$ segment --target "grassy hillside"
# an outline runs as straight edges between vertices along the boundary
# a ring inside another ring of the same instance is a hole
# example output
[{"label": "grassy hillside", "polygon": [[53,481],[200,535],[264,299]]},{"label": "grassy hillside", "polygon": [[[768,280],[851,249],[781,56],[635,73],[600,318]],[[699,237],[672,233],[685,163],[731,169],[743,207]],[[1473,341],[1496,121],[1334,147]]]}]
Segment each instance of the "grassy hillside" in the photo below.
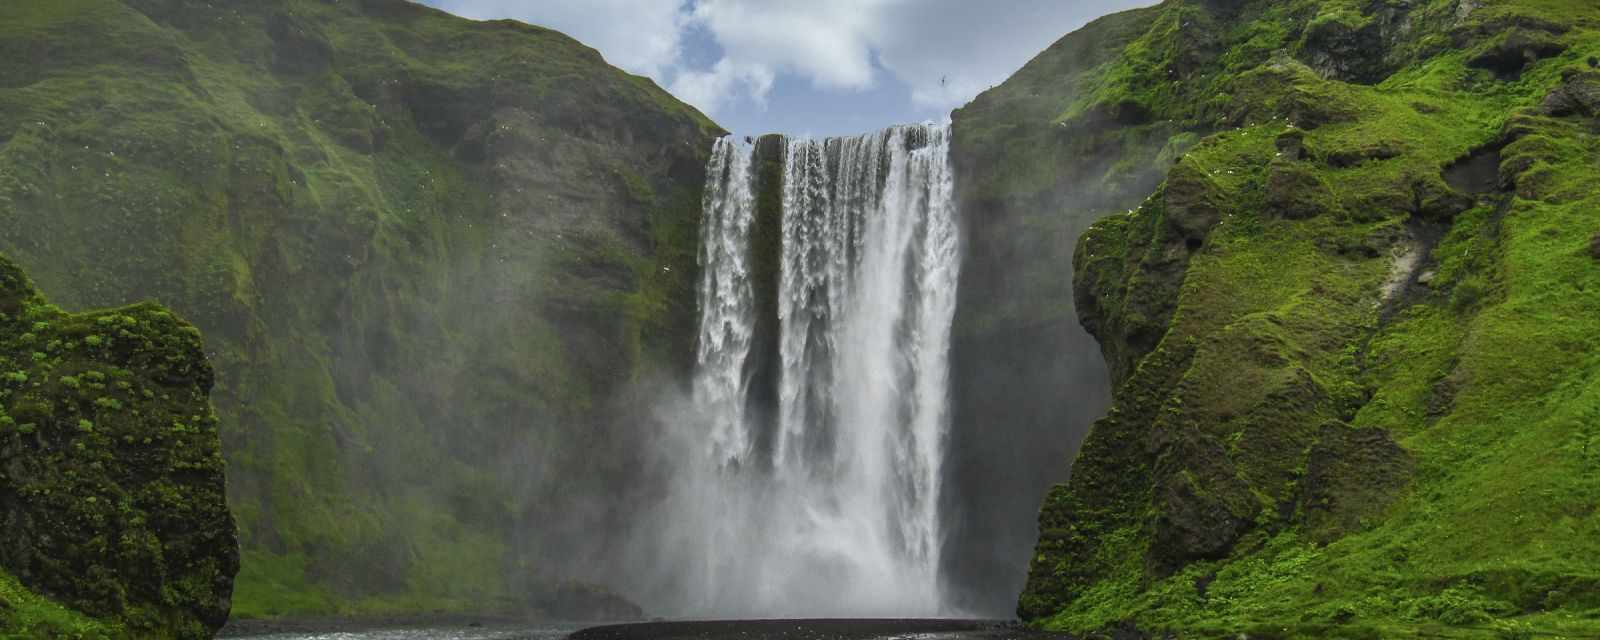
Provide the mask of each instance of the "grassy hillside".
[{"label": "grassy hillside", "polygon": [[217,421],[207,397],[214,379],[196,330],[153,303],[76,315],[47,304],[17,267],[0,257],[0,470],[0,637],[122,637],[209,638],[226,620],[239,559],[233,519],[227,508]]},{"label": "grassy hillside", "polygon": [[[1075,253],[1077,312],[1100,341],[1116,388],[1112,409],[1093,427],[1066,483],[1053,489],[1040,512],[1041,537],[1019,608],[1023,617],[1056,629],[1177,632],[1184,637],[1590,637],[1600,632],[1599,459],[1600,375],[1600,215],[1594,190],[1600,160],[1600,6],[1565,0],[1382,2],[1172,2],[1116,18],[1116,36],[1076,42],[1100,52],[1051,102],[1053,125],[1067,132],[1089,126],[1131,150],[1112,156],[1146,163],[1144,136],[1170,134],[1157,157],[1166,180],[1136,209],[1104,219],[1085,232]],[[1002,173],[997,190],[1020,178]]]},{"label": "grassy hillside", "polygon": [[107,306],[148,298],[170,305],[201,328],[218,375],[215,398],[245,555],[234,610],[243,615],[430,608],[526,608],[534,586],[587,575],[594,536],[621,506],[591,500],[631,471],[626,442],[634,420],[626,394],[655,373],[682,371],[692,356],[696,235],[704,161],[717,127],[649,82],[611,68],[593,51],[556,32],[509,22],[473,23],[399,0],[324,2],[313,0],[32,0],[0,3],[0,248],[28,269],[43,290],[68,309]]}]

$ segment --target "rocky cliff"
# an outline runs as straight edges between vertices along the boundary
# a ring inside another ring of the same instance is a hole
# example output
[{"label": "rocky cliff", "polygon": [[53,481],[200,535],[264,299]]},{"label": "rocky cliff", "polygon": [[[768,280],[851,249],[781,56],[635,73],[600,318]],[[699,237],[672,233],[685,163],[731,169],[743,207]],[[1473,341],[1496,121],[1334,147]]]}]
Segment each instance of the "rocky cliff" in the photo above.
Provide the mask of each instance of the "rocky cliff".
[{"label": "rocky cliff", "polygon": [[124,637],[209,638],[228,619],[233,579],[240,565],[234,523],[227,506],[217,419],[208,400],[214,377],[197,330],[155,304],[70,315],[48,304],[16,266],[0,257],[0,635],[7,637]]},{"label": "rocky cliff", "polygon": [[1112,15],[1094,22],[1048,48],[1007,81],[954,112],[952,154],[966,246],[952,346],[953,421],[948,506],[951,519],[946,565],[948,587],[961,605],[996,616],[1011,611],[1025,578],[1038,507],[1047,487],[1066,478],[1070,460],[1093,421],[1103,414],[1111,398],[1106,369],[1094,339],[1080,326],[1074,310],[1071,268],[1076,239],[1096,218],[1133,207],[1158,185],[1171,154],[1194,138],[1180,124],[1107,104],[1085,104],[1080,100],[1101,80],[1098,70],[1136,39],[1158,10],[1148,9]]},{"label": "rocky cliff", "polygon": [[386,609],[523,607],[540,585],[581,578],[625,504],[590,499],[634,473],[630,432],[646,380],[687,370],[693,352],[697,227],[705,160],[717,127],[645,79],[624,74],[562,34],[518,23],[467,21],[400,0],[70,0],[0,3],[0,245],[59,303],[74,310],[149,298],[167,303],[202,329],[218,376],[215,395],[244,553],[235,610],[246,615]]},{"label": "rocky cliff", "polygon": [[[1052,182],[1133,210],[1103,218],[1083,234],[1074,254],[1076,313],[1100,342],[1115,391],[1111,408],[1090,430],[1067,481],[1051,491],[1039,513],[1040,537],[1018,613],[1054,629],[1193,636],[1378,637],[1441,631],[1472,636],[1590,635],[1599,627],[1596,551],[1600,385],[1597,370],[1600,267],[1593,254],[1600,145],[1600,8],[1586,2],[1511,0],[1284,2],[1171,0],[1156,7],[1103,20],[1053,48],[1082,52],[1052,78],[1050,53],[965,113],[1016,113],[1032,124],[972,127],[973,148],[1001,149],[987,163],[1001,203],[1020,185]],[[1107,141],[1094,173],[1072,156],[1040,163],[1085,138]],[[1069,198],[1062,217],[1095,211]],[[1017,137],[1046,130],[1057,132],[1044,144]],[[967,192],[982,201],[988,181]]]}]

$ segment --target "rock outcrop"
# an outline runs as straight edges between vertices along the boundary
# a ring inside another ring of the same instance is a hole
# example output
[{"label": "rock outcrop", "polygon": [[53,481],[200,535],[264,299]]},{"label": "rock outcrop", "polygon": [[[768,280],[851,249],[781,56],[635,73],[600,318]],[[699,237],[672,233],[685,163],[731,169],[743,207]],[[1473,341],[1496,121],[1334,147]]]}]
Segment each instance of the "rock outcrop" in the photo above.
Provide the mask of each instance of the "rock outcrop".
[{"label": "rock outcrop", "polygon": [[[1164,637],[1398,635],[1431,625],[1476,626],[1500,634],[1586,635],[1599,602],[1576,593],[1596,583],[1590,549],[1594,458],[1595,373],[1585,362],[1600,348],[1599,276],[1589,255],[1597,206],[1592,66],[1600,8],[1578,2],[1172,2],[1103,20],[1057,45],[1085,62],[1075,68],[1045,56],[956,116],[957,137],[996,151],[970,166],[968,197],[1010,203],[1012,214],[1067,226],[1095,217],[1073,255],[1076,311],[1102,348],[1115,391],[1113,403],[1084,439],[1068,479],[1041,501],[1040,537],[1019,606],[1021,617],[1055,629]],[[1048,144],[1029,139],[1043,129],[982,119],[985,113],[1038,118],[1060,132]],[[1140,103],[1138,123],[1102,117],[1087,105]],[[1040,155],[1036,149],[1097,139],[1102,153]],[[995,251],[1026,272],[1049,254]],[[1070,179],[1073,187],[1042,195],[1032,186]],[[967,209],[981,227],[988,209]],[[1124,173],[1095,174],[1089,162]]]},{"label": "rock outcrop", "polygon": [[71,611],[42,616],[51,606],[30,597],[0,604],[0,634],[9,637],[66,637],[85,625],[107,636],[209,639],[227,620],[239,557],[234,522],[227,507],[218,422],[209,400],[214,378],[198,331],[162,307],[151,304],[73,315],[48,304],[16,266],[0,257],[0,579],[8,574],[23,588],[62,604]]}]

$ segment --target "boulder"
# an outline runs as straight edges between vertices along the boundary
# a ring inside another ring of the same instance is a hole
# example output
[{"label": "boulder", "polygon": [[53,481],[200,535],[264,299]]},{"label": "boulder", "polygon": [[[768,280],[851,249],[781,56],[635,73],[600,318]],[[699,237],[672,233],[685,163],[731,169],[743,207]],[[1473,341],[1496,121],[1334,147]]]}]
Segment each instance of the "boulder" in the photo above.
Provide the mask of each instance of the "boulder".
[{"label": "boulder", "polygon": [[18,268],[0,257],[0,370],[0,574],[12,574],[26,588],[86,614],[121,624],[136,636],[195,640],[211,638],[230,616],[233,579],[239,566],[235,524],[227,506],[218,425],[209,397],[214,378],[198,331],[163,308],[150,303],[95,313],[68,314],[45,302]]},{"label": "boulder", "polygon": [[1570,70],[1563,75],[1563,81],[1545,97],[1539,109],[1540,113],[1554,117],[1600,117],[1600,71],[1584,71]]},{"label": "boulder", "polygon": [[1225,201],[1218,186],[1202,168],[1190,161],[1181,161],[1170,171],[1165,191],[1165,201],[1168,225],[1186,240],[1203,240],[1221,219],[1225,207]]}]

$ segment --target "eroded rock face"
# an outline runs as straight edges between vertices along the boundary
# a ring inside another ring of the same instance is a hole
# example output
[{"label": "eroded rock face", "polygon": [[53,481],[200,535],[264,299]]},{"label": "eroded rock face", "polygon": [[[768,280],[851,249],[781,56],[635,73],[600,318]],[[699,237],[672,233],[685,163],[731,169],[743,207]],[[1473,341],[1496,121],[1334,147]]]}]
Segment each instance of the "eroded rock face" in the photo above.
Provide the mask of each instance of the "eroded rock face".
[{"label": "eroded rock face", "polygon": [[1505,79],[1513,79],[1519,77],[1527,66],[1540,60],[1561,54],[1568,47],[1549,31],[1521,28],[1513,28],[1497,39],[1482,53],[1469,60],[1468,65],[1475,68],[1486,69]]},{"label": "eroded rock face", "polygon": [[1146,559],[1157,573],[1168,573],[1188,562],[1223,557],[1246,530],[1252,526],[1260,505],[1250,493],[1250,486],[1240,478],[1225,452],[1217,442],[1186,432],[1171,448],[1170,470],[1157,485],[1154,503],[1153,540]]},{"label": "eroded rock face", "polygon": [[1182,238],[1201,241],[1220,220],[1226,205],[1220,189],[1202,168],[1192,163],[1181,162],[1169,173],[1165,196],[1168,223]]},{"label": "eroded rock face", "polygon": [[1568,70],[1563,76],[1562,82],[1545,99],[1538,110],[1542,113],[1554,117],[1600,117],[1600,71],[1586,71]]},{"label": "eroded rock face", "polygon": [[214,379],[197,330],[154,303],[86,314],[68,314],[46,304],[16,267],[0,257],[0,471],[0,568],[18,578],[26,587],[90,615],[120,622],[139,637],[210,638],[229,618],[233,579],[239,566],[235,526],[227,507],[218,424],[208,399]]},{"label": "eroded rock face", "polygon": [[1363,16],[1331,16],[1314,20],[1306,30],[1302,47],[1302,58],[1325,77],[1365,84],[1376,83],[1388,75],[1397,64],[1390,52],[1396,42],[1411,32],[1410,5],[1375,3]]}]

